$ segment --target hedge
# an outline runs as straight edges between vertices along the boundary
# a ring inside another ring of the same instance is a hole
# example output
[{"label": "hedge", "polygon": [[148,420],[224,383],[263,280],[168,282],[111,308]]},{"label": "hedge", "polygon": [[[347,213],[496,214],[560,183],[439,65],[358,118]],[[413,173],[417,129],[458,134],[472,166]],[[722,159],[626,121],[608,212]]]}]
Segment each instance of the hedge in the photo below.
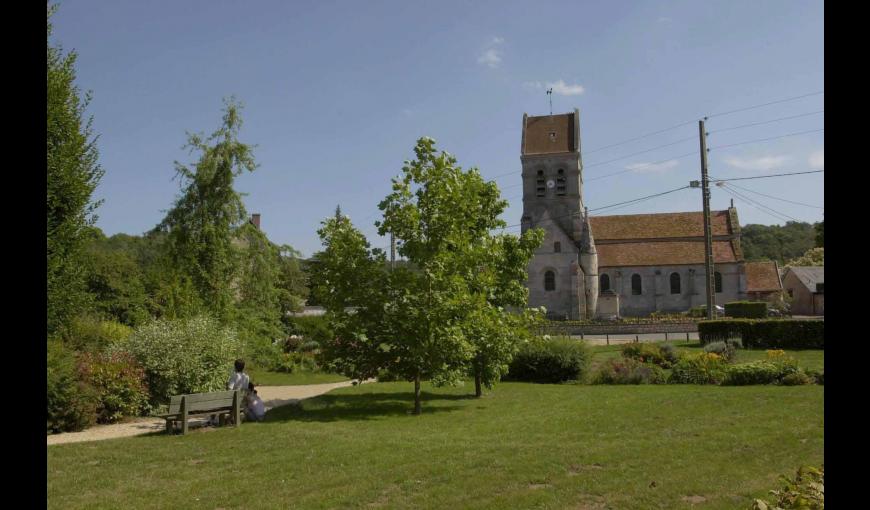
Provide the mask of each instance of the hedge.
[{"label": "hedge", "polygon": [[767,302],[734,301],[736,302],[725,303],[724,307],[726,316],[737,318],[763,318],[767,316]]},{"label": "hedge", "polygon": [[509,370],[503,380],[542,383],[559,383],[569,381],[583,381],[587,378],[591,360],[591,352],[586,343],[569,338],[556,338],[542,337],[524,345],[514,357],[509,366]]},{"label": "hedge", "polygon": [[716,341],[724,341],[728,339],[737,337],[741,338],[744,348],[751,349],[824,349],[824,320],[752,319],[727,319],[721,320],[701,321],[698,326],[700,340],[702,345]]}]

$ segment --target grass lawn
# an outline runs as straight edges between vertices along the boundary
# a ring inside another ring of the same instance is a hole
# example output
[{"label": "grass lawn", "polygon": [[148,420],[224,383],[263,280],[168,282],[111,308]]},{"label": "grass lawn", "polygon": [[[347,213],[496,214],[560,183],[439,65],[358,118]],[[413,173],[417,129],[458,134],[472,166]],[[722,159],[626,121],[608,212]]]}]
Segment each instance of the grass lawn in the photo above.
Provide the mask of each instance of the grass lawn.
[{"label": "grass lawn", "polygon": [[413,417],[411,383],[378,383],[340,389],[320,397],[271,411],[264,423],[243,424],[240,428],[206,429],[183,436],[155,435],[48,447],[48,508],[531,508],[687,509],[695,504],[718,509],[746,508],[754,497],[765,497],[781,473],[792,475],[799,465],[823,463],[824,388],[816,385],[723,387],[682,385],[634,386],[537,385],[504,382],[480,399],[471,398],[473,387],[433,389],[425,383],[424,415]]},{"label": "grass lawn", "polygon": [[252,382],[256,385],[272,386],[317,384],[338,382],[348,380],[348,378],[341,375],[321,372],[299,371],[291,374],[280,372],[272,372],[252,369],[248,372]]}]

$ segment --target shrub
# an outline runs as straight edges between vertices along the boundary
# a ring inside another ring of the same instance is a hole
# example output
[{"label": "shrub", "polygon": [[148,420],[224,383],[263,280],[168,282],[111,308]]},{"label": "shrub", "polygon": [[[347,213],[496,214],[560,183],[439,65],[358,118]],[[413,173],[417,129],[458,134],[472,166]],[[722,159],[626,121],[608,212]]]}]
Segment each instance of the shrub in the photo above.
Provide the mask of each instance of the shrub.
[{"label": "shrub", "polygon": [[233,362],[242,351],[243,346],[234,332],[223,326],[215,319],[203,316],[190,319],[169,320],[163,319],[153,321],[138,328],[125,344],[124,349],[131,353],[144,369],[152,403],[162,403],[168,401],[172,395],[216,391],[223,388],[233,367]]},{"label": "shrub", "polygon": [[781,384],[788,386],[813,384],[815,381],[809,376],[805,372],[800,371],[791,373],[784,376],[781,381]]},{"label": "shrub", "polygon": [[720,384],[725,378],[728,366],[724,358],[714,353],[707,353],[705,352],[684,356],[674,365],[668,382],[682,384]]},{"label": "shrub", "polygon": [[510,364],[506,380],[546,383],[556,383],[568,381],[583,381],[587,376],[591,357],[591,353],[586,343],[568,338],[551,338],[546,336],[537,338],[523,346],[515,356]]},{"label": "shrub", "polygon": [[48,343],[47,362],[47,432],[52,433],[81,430],[95,422],[96,418],[96,400],[93,390],[77,378],[75,353],[65,347],[61,342],[53,341]]},{"label": "shrub", "polygon": [[671,344],[663,344],[659,346],[665,360],[672,366],[678,361],[680,356],[677,351],[675,347]]},{"label": "shrub", "polygon": [[704,346],[704,351],[709,353],[711,352],[723,357],[725,361],[730,363],[734,360],[737,348],[743,344],[739,339],[730,339],[725,341],[718,341],[709,343]]},{"label": "shrub", "polygon": [[301,370],[314,371],[318,370],[320,368],[314,358],[314,356],[308,353],[295,352],[293,353],[285,353],[281,354],[280,360],[273,369],[278,372],[293,373]]},{"label": "shrub", "polygon": [[817,469],[812,467],[800,467],[794,480],[784,476],[780,478],[783,485],[780,490],[770,490],[770,494],[774,496],[774,502],[764,500],[756,499],[751,510],[774,510],[778,509],[785,510],[799,509],[806,510],[824,510],[824,465]]},{"label": "shrub", "polygon": [[602,364],[598,371],[593,378],[593,384],[661,384],[666,382],[666,378],[663,370],[659,366],[648,363],[644,363],[632,358],[611,358]]},{"label": "shrub", "polygon": [[731,319],[725,320],[702,321],[698,324],[699,336],[702,344],[732,338],[739,337],[746,348],[824,349],[824,320],[758,319]]},{"label": "shrub", "polygon": [[81,379],[93,388],[97,396],[96,418],[98,423],[113,423],[125,416],[136,416],[148,409],[148,393],[145,381],[145,373],[130,354],[125,352],[115,352],[113,353],[85,353],[79,359],[79,372]]},{"label": "shrub", "polygon": [[820,371],[808,370],[806,372],[808,376],[812,377],[815,380],[816,384],[823,385],[824,385],[824,372]]},{"label": "shrub", "polygon": [[767,361],[755,361],[753,362],[734,365],[729,367],[726,378],[723,382],[724,385],[738,386],[747,385],[758,385],[771,384],[777,382],[780,378],[780,370],[774,363]]},{"label": "shrub", "polygon": [[288,334],[302,337],[302,341],[315,341],[322,344],[331,340],[334,338],[334,332],[326,316],[314,316],[292,317],[287,316],[283,320]]},{"label": "shrub", "polygon": [[678,357],[672,346],[668,345],[669,348],[666,352],[661,345],[653,343],[638,343],[632,343],[624,344],[622,348],[622,357],[632,359],[642,362],[652,363],[663,368],[669,368],[677,361]]},{"label": "shrub", "polygon": [[303,337],[297,334],[293,334],[288,336],[283,342],[282,346],[285,353],[295,352],[300,348],[304,341]]},{"label": "shrub", "polygon": [[74,350],[95,352],[105,350],[123,342],[132,334],[133,329],[126,325],[115,321],[102,320],[94,316],[85,315],[74,318],[61,334],[65,344]]},{"label": "shrub", "polygon": [[738,318],[766,318],[768,305],[766,302],[735,301],[735,302],[726,303],[724,306],[726,316]]},{"label": "shrub", "polygon": [[305,341],[299,348],[300,352],[308,353],[316,351],[320,349],[320,343],[316,341]]}]

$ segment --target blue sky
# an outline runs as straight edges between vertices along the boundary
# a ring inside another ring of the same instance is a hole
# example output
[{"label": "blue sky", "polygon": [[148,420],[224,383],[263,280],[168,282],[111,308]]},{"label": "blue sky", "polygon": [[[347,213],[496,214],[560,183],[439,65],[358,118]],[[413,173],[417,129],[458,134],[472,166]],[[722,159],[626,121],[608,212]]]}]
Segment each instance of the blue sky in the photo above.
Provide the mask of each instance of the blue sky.
[{"label": "blue sky", "polygon": [[[172,161],[192,162],[183,147],[186,131],[211,132],[219,126],[223,97],[235,94],[244,104],[241,140],[257,145],[255,156],[261,168],[237,180],[249,213],[262,213],[262,227],[273,241],[293,245],[307,256],[321,247],[315,230],[337,205],[381,248],[389,244],[374,233],[378,205],[420,136],[431,136],[464,167],[477,166],[485,177],[495,176],[511,204],[503,219],[518,224],[521,213],[519,152],[522,114],[548,114],[546,87],[554,87],[554,114],[580,109],[586,204],[591,209],[679,187],[700,176],[698,155],[680,156],[698,151],[698,118],[825,90],[822,1],[524,2],[307,1],[260,1],[108,2],[65,0],[54,17],[53,42],[78,52],[78,85],[94,92],[91,107],[104,175],[96,195],[104,200],[97,225],[109,235],[120,232],[139,234],[158,224],[179,190]],[[823,93],[708,119],[711,176],[742,177],[824,168],[824,130],[824,97]],[[754,205],[735,198],[741,223],[781,224],[788,218],[814,222],[823,219],[823,173],[733,182]],[[600,214],[620,214],[701,210],[699,190],[686,190]],[[712,188],[712,208],[727,208],[735,190]],[[596,149],[687,122],[679,128],[602,150]],[[807,131],[795,136],[722,148],[715,147]]]}]

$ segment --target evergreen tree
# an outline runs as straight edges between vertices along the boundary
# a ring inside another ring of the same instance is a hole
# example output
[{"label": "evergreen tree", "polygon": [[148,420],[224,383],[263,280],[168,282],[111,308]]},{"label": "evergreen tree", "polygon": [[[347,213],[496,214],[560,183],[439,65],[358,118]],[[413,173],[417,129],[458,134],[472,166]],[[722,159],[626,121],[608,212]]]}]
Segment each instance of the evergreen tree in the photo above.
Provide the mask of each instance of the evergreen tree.
[{"label": "evergreen tree", "polygon": [[47,305],[47,331],[50,335],[66,323],[70,317],[89,308],[90,298],[86,288],[86,274],[83,262],[83,248],[87,238],[88,227],[96,221],[94,210],[101,204],[91,198],[104,172],[98,164],[96,141],[91,128],[93,118],[83,119],[90,99],[90,93],[82,95],[75,83],[75,71],[76,53],[72,51],[65,54],[60,46],[52,46],[50,42],[52,27],[50,20],[55,8],[49,5],[47,29],[49,41],[47,45]]}]

